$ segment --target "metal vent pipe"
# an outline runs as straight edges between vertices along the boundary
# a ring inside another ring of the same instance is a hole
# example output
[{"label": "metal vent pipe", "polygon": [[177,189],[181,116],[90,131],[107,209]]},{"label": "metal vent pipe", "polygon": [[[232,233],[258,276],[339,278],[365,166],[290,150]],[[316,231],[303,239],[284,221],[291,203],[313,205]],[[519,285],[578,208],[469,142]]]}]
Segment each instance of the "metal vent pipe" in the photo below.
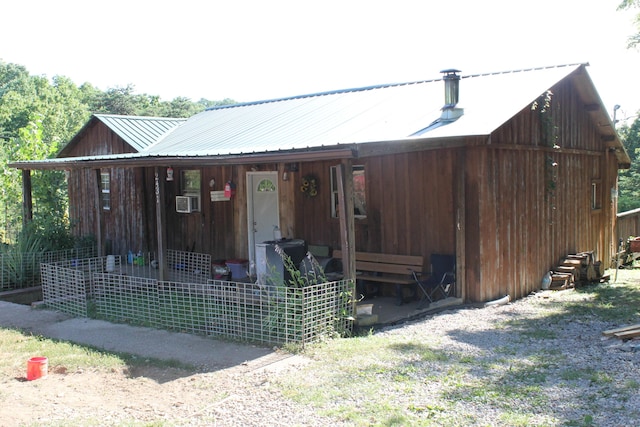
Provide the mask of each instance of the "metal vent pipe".
[{"label": "metal vent pipe", "polygon": [[456,73],[460,73],[460,70],[452,69],[447,69],[440,72],[444,74],[443,78],[445,85],[445,104],[443,109],[447,109],[454,108],[459,101],[459,88],[460,76]]}]

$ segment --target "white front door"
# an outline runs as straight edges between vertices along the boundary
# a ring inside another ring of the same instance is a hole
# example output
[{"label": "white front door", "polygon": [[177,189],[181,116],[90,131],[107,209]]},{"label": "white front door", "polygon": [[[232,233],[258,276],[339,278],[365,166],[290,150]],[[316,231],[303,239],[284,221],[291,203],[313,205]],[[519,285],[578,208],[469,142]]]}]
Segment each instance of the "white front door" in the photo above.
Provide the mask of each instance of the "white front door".
[{"label": "white front door", "polygon": [[[274,227],[279,227],[278,181],[278,172],[247,172],[247,186],[248,238],[248,242],[250,265],[255,266],[255,245],[266,241],[270,241],[274,239]],[[255,274],[255,269],[250,273]]]}]

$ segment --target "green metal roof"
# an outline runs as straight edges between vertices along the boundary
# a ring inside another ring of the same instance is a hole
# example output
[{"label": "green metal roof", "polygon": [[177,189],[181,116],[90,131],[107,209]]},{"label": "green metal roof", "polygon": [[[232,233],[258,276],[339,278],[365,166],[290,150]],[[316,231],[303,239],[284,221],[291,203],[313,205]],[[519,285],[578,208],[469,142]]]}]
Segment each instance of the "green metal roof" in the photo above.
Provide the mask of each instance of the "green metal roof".
[{"label": "green metal roof", "polygon": [[176,155],[193,156],[234,155],[285,150],[311,149],[342,144],[365,144],[370,142],[469,136],[474,135],[487,135],[536,100],[540,95],[581,66],[576,65],[523,70],[515,72],[462,76],[460,83],[460,100],[457,106],[464,109],[464,114],[456,121],[427,132],[421,132],[441,116],[441,110],[444,104],[444,84],[442,79],[384,85],[212,108],[194,116],[173,132],[146,150],[148,155]]},{"label": "green metal roof", "polygon": [[141,116],[113,115],[114,114],[93,114],[91,118],[85,125],[59,153],[57,157],[66,157],[72,149],[82,138],[88,129],[97,121],[101,122],[119,136],[137,152],[143,151],[166,135],[187,119],[182,118],[168,118]]},{"label": "green metal roof", "polygon": [[[444,84],[442,78],[413,82],[365,87],[270,100],[215,107],[195,115],[188,120],[95,115],[139,151],[134,153],[74,158],[75,166],[93,162],[139,165],[159,164],[165,159],[180,162],[202,160],[212,164],[248,161],[255,158],[263,160],[295,155],[301,160],[333,155],[337,157],[369,147],[374,150],[382,143],[440,141],[474,136],[486,137],[525,108],[529,108],[538,97],[564,79],[572,78],[577,91],[585,105],[600,105],[588,110],[599,132],[610,141],[618,156],[619,164],[628,166],[629,158],[617,135],[585,68],[586,63],[494,73],[462,75],[459,84],[459,102],[456,107],[463,109],[463,114],[457,119],[438,126],[431,126],[441,117],[444,104]],[[71,159],[53,159],[42,161],[28,162],[43,168],[60,167]],[[163,126],[159,132],[145,132],[153,126]]]},{"label": "green metal roof", "polygon": [[173,130],[179,125],[188,119],[178,118],[168,118],[118,115],[98,114],[93,115],[107,126],[137,151],[143,151]]}]

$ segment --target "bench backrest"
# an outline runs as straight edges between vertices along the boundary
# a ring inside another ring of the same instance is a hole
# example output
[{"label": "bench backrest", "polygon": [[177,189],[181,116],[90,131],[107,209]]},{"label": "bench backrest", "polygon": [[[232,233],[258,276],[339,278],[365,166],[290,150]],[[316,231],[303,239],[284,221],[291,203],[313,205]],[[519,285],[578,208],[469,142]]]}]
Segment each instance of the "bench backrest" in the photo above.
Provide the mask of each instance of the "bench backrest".
[{"label": "bench backrest", "polygon": [[[421,274],[423,270],[423,256],[417,256],[392,254],[361,252],[356,252],[356,269],[360,271],[367,271],[396,274],[411,274],[411,270]],[[333,258],[342,258],[341,250],[333,250]]]}]

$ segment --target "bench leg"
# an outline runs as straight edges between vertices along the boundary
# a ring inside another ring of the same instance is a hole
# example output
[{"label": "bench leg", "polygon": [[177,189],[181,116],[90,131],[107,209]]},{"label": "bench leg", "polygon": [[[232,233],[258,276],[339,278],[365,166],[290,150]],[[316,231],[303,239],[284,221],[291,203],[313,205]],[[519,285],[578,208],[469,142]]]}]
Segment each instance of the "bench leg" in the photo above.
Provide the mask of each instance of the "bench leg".
[{"label": "bench leg", "polygon": [[403,304],[404,300],[403,295],[403,290],[402,285],[398,284],[396,284],[396,294],[397,300],[396,304],[399,306]]},{"label": "bench leg", "polygon": [[[403,304],[404,302],[404,297],[403,290],[405,285],[403,284],[396,284],[396,292],[397,304],[398,306]],[[409,289],[411,290],[412,294],[409,298],[411,299],[415,298],[417,294],[417,290],[415,284],[413,285],[408,285]]]}]

